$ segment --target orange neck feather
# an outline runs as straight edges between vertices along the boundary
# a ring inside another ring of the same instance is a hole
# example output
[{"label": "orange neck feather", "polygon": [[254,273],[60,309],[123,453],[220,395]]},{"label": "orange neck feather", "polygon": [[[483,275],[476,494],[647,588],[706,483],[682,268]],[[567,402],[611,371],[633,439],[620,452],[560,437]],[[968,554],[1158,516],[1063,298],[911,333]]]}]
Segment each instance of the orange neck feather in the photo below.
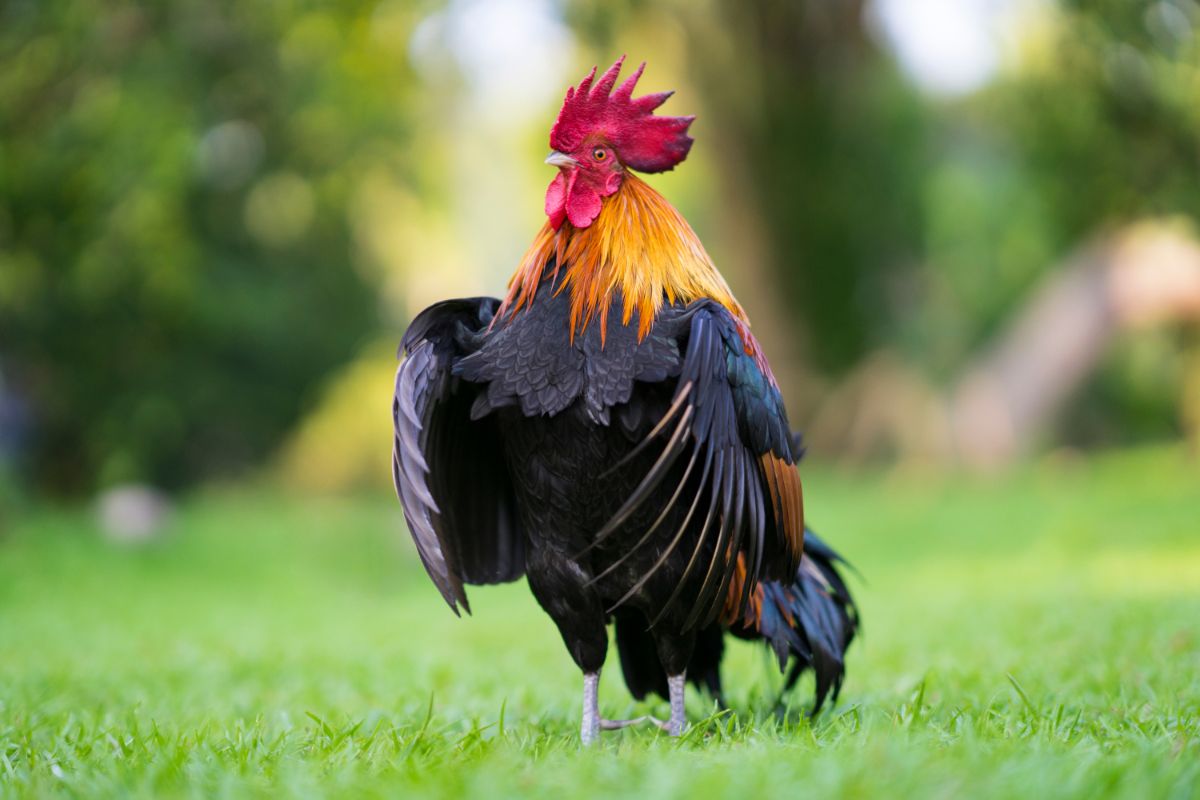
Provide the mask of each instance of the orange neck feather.
[{"label": "orange neck feather", "polygon": [[[647,336],[663,303],[688,302],[704,298],[712,299],[729,310],[742,327],[748,328],[748,319],[688,222],[660,194],[634,175],[626,173],[619,191],[605,199],[599,215],[590,226],[578,230],[565,220],[557,231],[547,222],[540,231],[512,277],[497,320],[531,306],[550,258],[555,260],[554,280],[563,272],[562,281],[553,291],[569,291],[571,338],[598,316],[601,326],[601,341],[605,338],[608,315],[614,294],[619,291],[624,299],[623,324],[628,325],[636,311],[640,338]],[[750,352],[752,339],[744,328],[743,338]]]}]

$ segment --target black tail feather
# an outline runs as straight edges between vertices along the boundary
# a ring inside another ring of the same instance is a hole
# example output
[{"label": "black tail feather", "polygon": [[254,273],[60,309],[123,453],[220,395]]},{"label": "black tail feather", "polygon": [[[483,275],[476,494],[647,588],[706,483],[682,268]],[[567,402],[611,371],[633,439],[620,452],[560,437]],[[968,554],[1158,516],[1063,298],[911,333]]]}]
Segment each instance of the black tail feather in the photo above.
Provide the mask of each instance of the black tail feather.
[{"label": "black tail feather", "polygon": [[844,656],[860,625],[859,611],[836,565],[845,561],[810,530],[806,530],[803,560],[792,584],[764,583],[762,610],[757,633],[769,643],[779,659],[781,670],[790,662],[784,691],[791,689],[806,670],[813,669],[816,681],[813,714],[818,713],[827,698],[836,701],[845,676]]},{"label": "black tail feather", "polygon": [[[775,652],[781,670],[786,670],[785,691],[791,690],[805,670],[812,669],[817,680],[812,715],[818,713],[828,698],[835,702],[845,676],[844,656],[860,625],[859,611],[837,566],[849,564],[811,531],[806,528],[803,558],[793,583],[763,582],[760,620],[756,628],[733,627],[728,632],[745,639],[762,640]],[[617,646],[626,683],[635,698],[642,699],[651,692],[666,697],[667,683],[645,620],[637,612],[618,610],[615,616]],[[719,663],[723,652],[722,629],[715,625],[698,630],[696,648],[688,669],[688,679],[722,701]]]}]

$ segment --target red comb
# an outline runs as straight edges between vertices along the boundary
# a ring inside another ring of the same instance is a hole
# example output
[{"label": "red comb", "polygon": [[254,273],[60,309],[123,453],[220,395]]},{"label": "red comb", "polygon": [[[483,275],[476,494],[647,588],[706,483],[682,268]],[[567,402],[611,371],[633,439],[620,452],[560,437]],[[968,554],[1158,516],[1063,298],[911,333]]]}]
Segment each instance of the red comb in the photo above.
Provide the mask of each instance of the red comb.
[{"label": "red comb", "polygon": [[674,92],[651,93],[633,100],[632,93],[645,67],[645,62],[613,92],[613,87],[625,61],[623,56],[595,81],[596,67],[577,86],[569,88],[562,108],[550,134],[551,149],[566,153],[573,152],[592,134],[599,133],[614,149],[622,162],[629,167],[642,172],[653,173],[669,170],[685,159],[693,142],[687,131],[695,116],[671,117],[654,116],[653,111],[664,103]]}]

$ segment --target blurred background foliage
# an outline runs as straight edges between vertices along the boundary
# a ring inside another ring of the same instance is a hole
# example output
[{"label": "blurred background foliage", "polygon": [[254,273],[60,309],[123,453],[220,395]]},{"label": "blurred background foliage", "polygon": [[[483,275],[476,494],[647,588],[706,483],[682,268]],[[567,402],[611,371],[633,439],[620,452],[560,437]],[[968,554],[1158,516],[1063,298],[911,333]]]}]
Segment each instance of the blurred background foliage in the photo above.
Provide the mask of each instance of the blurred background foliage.
[{"label": "blurred background foliage", "polygon": [[148,479],[170,487],[259,461],[312,403],[311,388],[379,329],[373,278],[354,264],[352,204],[363,180],[382,172],[402,182],[411,165],[410,132],[416,89],[402,43],[365,23],[363,14],[331,9],[312,14],[296,4],[7,2],[0,13],[0,116],[4,149],[0,188],[0,353],[7,384],[26,399],[30,415],[29,471],[41,485],[70,491],[121,480]]},{"label": "blurred background foliage", "polygon": [[[1166,218],[1186,243],[1200,214],[1200,8],[1194,0],[843,0],[615,0],[459,0],[336,4],[13,0],[0,6],[0,459],[27,486],[71,493],[131,480],[175,488],[268,465],[298,485],[327,489],[387,483],[392,349],[410,315],[446,295],[497,294],[542,218],[546,135],[566,85],[621,53],[650,62],[642,89],[678,88],[669,110],[698,114],[696,147],[684,168],[651,180],[686,213],[745,302],[816,457],[906,458],[943,435],[930,420],[978,358],[1079,250],[1125,226]],[[1200,419],[1196,317],[1187,306],[1148,325],[1121,328],[1067,399],[1036,431],[1037,447],[1085,446],[1179,437]],[[891,434],[859,446],[871,396],[886,406]]]}]

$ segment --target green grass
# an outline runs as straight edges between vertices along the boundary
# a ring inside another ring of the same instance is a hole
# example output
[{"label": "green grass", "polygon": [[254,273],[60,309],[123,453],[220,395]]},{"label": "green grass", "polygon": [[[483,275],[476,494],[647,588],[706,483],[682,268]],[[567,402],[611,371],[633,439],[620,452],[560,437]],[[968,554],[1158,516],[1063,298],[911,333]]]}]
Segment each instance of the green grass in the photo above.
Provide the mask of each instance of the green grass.
[{"label": "green grass", "polygon": [[[811,469],[805,474],[810,519],[866,576],[854,583],[865,615],[865,632],[850,653],[848,683],[838,706],[812,724],[797,714],[781,722],[764,711],[780,680],[758,648],[737,646],[725,664],[735,712],[721,717],[698,695],[688,694],[693,728],[678,742],[647,729],[606,734],[595,751],[578,750],[579,678],[556,633],[522,585],[472,590],[475,617],[456,621],[419,569],[390,498],[347,500],[290,497],[270,492],[208,492],[186,501],[165,539],[142,549],[115,546],[100,538],[87,511],[35,510],[9,520],[0,540],[0,795],[506,796],[855,797],[1198,797],[1200,788],[1200,465],[1174,450],[1148,450],[1083,461],[1057,460],[990,482],[915,473],[866,476]],[[601,708],[610,716],[664,711],[662,704],[634,704],[612,659],[601,683]]]}]

